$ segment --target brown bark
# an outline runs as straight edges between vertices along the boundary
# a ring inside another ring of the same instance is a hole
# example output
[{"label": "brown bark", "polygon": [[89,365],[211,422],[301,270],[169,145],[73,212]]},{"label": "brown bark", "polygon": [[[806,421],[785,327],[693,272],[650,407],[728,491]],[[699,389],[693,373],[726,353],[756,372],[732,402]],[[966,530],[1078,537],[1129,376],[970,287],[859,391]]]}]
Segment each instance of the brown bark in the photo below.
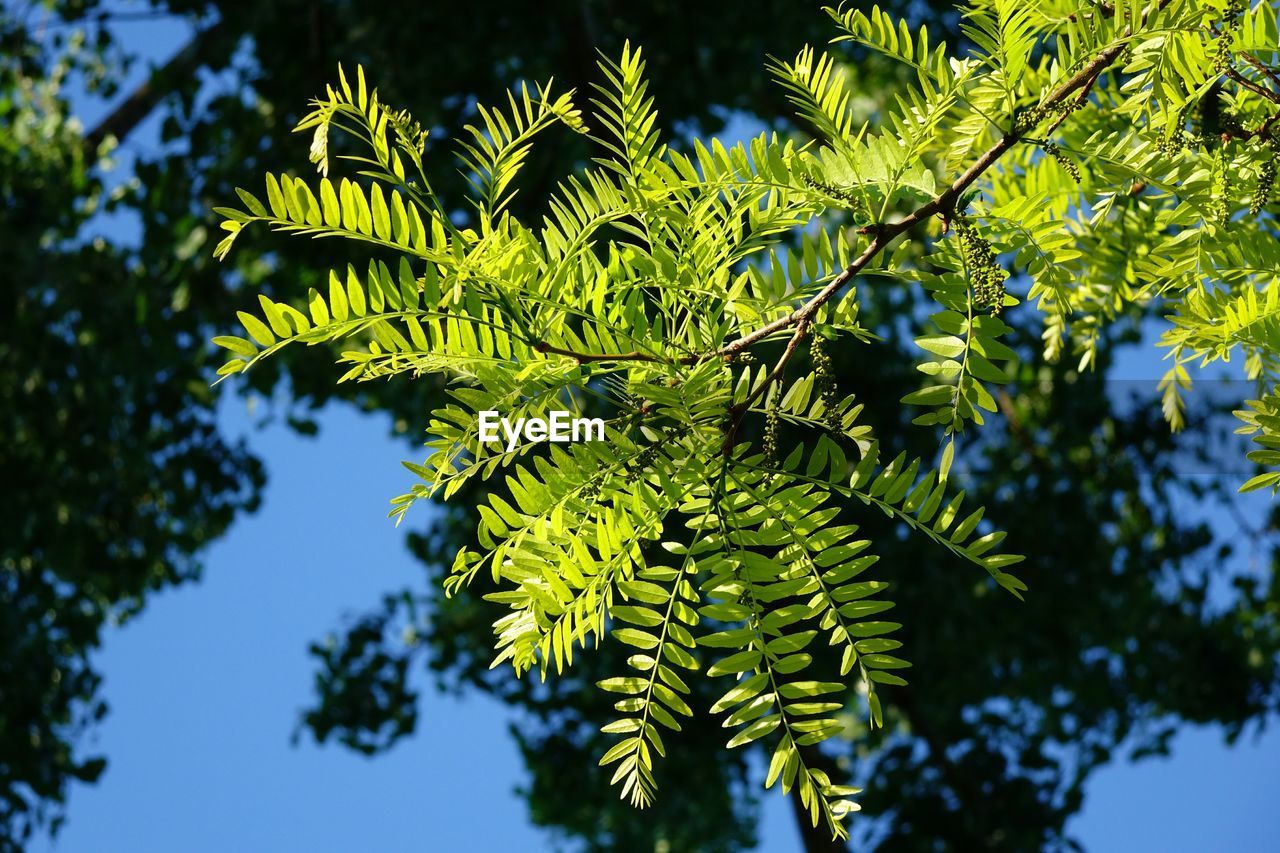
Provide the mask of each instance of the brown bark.
[{"label": "brown bark", "polygon": [[191,41],[166,63],[155,70],[84,138],[85,150],[92,154],[109,135],[122,141],[154,110],[161,100],[172,92],[177,82],[192,75],[214,55],[214,46],[229,42],[222,37],[227,29],[221,20],[196,34]]}]

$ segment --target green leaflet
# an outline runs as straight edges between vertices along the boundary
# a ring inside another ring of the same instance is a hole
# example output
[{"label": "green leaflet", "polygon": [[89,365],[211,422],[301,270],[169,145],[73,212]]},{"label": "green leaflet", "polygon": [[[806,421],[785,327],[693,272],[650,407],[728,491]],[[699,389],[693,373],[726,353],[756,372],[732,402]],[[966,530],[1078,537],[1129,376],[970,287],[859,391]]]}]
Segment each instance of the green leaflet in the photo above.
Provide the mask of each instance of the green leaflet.
[{"label": "green leaflet", "polygon": [[[221,207],[224,258],[247,227],[346,240],[368,250],[369,262],[332,270],[326,285],[278,302],[264,296],[237,314],[244,333],[213,338],[230,356],[218,374],[240,373],[291,344],[329,347],[344,369],[339,381],[433,375],[446,387],[446,401],[425,416],[428,456],[404,465],[416,479],[391,507],[397,521],[419,500],[451,497],[479,482],[477,545],[458,552],[445,584],[454,595],[484,572],[495,609],[494,665],[553,678],[599,642],[627,647],[627,670],[600,682],[619,716],[603,728],[618,740],[602,757],[622,795],[641,807],[654,799],[665,736],[701,712],[721,718],[728,747],[768,750],[767,784],[795,794],[814,822],[843,838],[855,791],[805,763],[805,748],[844,733],[849,708],[884,726],[907,665],[890,596],[896,567],[881,564],[859,521],[874,510],[934,544],[942,558],[979,567],[983,583],[1021,597],[1027,585],[1010,570],[1022,558],[999,551],[1005,535],[948,487],[959,433],[987,422],[1025,376],[1000,311],[1039,311],[1047,357],[1069,354],[1088,370],[1106,324],[1159,299],[1172,319],[1163,341],[1174,362],[1161,387],[1165,412],[1178,425],[1192,365],[1242,354],[1249,376],[1278,388],[1280,242],[1274,238],[1274,99],[1258,67],[1277,53],[1274,7],[1257,3],[1220,39],[1214,4],[1069,4],[1050,13],[1014,0],[982,0],[961,9],[970,50],[961,56],[877,8],[827,10],[844,40],[905,66],[904,85],[870,116],[839,59],[810,48],[768,66],[816,143],[766,133],[731,146],[713,138],[667,147],[637,47],[605,60],[587,100],[548,85],[521,85],[499,106],[480,105],[455,150],[471,192],[461,200],[436,196],[429,175],[452,165],[406,112],[386,107],[358,68],[353,86],[343,70],[296,129],[309,132],[316,179],[267,174],[262,193],[237,190],[241,207]],[[901,402],[944,441],[938,467],[902,456],[884,462],[860,402],[841,390],[823,348],[877,344],[860,322],[860,291],[921,286],[938,304],[916,336],[922,385]],[[564,132],[587,135],[596,158],[548,192],[539,221],[520,221],[509,204],[532,148]],[[483,442],[479,412],[531,418],[555,410],[603,414],[609,441],[564,444]],[[1274,389],[1238,413],[1257,446],[1248,457],[1269,469],[1242,487],[1280,489],[1280,399]],[[1189,112],[1222,76],[1222,62],[1255,85],[1224,84],[1232,120],[1214,137],[1192,138]],[[354,138],[353,175],[330,177],[331,133]],[[704,677],[724,684],[710,710],[693,706],[691,684]],[[784,420],[809,438],[782,452],[775,427]]]},{"label": "green leaflet", "polygon": [[[1243,422],[1243,426],[1236,430],[1237,434],[1252,435],[1252,442],[1259,448],[1249,452],[1246,457],[1256,464],[1275,469],[1280,467],[1280,392],[1274,389],[1258,400],[1247,401],[1247,409],[1235,411],[1235,416]],[[1240,487],[1239,492],[1247,492],[1270,487],[1273,495],[1280,491],[1280,471],[1270,470],[1252,477]]]}]

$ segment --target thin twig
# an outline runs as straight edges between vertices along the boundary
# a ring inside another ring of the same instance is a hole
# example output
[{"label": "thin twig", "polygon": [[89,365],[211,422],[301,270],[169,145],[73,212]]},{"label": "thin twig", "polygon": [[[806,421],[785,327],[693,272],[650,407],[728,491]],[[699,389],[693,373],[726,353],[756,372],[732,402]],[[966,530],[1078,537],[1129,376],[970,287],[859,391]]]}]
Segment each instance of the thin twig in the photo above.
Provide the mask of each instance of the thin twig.
[{"label": "thin twig", "polygon": [[1245,88],[1275,103],[1280,104],[1280,92],[1273,91],[1262,86],[1246,77],[1234,68],[1230,68],[1226,72],[1227,77]]},{"label": "thin twig", "polygon": [[1224,142],[1229,138],[1245,141],[1251,141],[1257,139],[1265,141],[1270,140],[1272,128],[1280,118],[1280,111],[1277,111],[1252,131],[1246,130],[1238,126],[1224,127],[1221,133]]},{"label": "thin twig", "polygon": [[[959,199],[998,159],[1023,139],[1025,131],[1014,129],[1007,132],[983,154],[942,193],[899,221],[871,226],[865,230],[874,235],[864,250],[845,269],[800,307],[713,351],[680,359],[679,363],[695,363],[715,358],[732,358],[762,340],[794,326],[808,325],[817,311],[856,276],[892,241],[916,225],[936,215],[949,219],[955,212]],[[1123,41],[1104,50],[1055,88],[1041,104],[1047,108],[1059,105],[1074,95],[1079,95],[1081,104],[1103,71],[1123,53],[1126,45]],[[597,354],[558,351],[562,354],[582,360],[620,360],[661,361],[651,356],[637,353],[601,357]],[[1158,0],[1155,10],[1162,10],[1172,0]],[[793,335],[788,350],[798,345],[797,336]],[[1125,28],[1123,37],[1130,35],[1130,28]]]},{"label": "thin twig", "polygon": [[748,395],[740,404],[736,404],[733,408],[736,414],[744,413],[770,386],[781,378],[788,363],[807,334],[810,324],[810,320],[806,318],[798,323],[795,331],[775,365],[763,382]]},{"label": "thin twig", "polygon": [[[939,214],[948,217],[954,214],[957,201],[979,177],[1004,154],[1023,138],[1022,132],[1012,129],[985,152],[941,194],[900,221],[881,225],[865,250],[840,274],[802,306],[791,313],[737,339],[712,355],[731,357],[764,338],[811,318],[817,310],[850,281],[891,241],[917,224]],[[1087,92],[1099,76],[1123,51],[1124,44],[1116,44],[1102,52],[1054,90],[1044,102],[1044,106],[1051,107],[1063,102],[1068,97],[1083,89]],[[1158,8],[1163,8],[1171,0],[1161,0]]]},{"label": "thin twig", "polygon": [[728,455],[735,443],[736,435],[746,413],[754,402],[784,375],[787,365],[808,333],[812,321],[806,317],[798,322],[794,332],[783,352],[768,375],[741,403],[734,404],[729,407],[729,415],[722,452]]},{"label": "thin twig", "polygon": [[1235,55],[1237,55],[1250,65],[1268,77],[1275,82],[1277,86],[1280,86],[1280,72],[1272,68],[1257,58],[1246,52],[1241,52]]}]

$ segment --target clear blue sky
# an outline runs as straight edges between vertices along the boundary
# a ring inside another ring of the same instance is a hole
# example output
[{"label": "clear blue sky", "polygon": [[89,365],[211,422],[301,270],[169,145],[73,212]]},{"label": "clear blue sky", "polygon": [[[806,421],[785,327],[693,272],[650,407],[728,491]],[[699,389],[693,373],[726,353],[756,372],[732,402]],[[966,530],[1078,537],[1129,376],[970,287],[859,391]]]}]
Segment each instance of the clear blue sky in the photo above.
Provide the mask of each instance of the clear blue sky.
[{"label": "clear blue sky", "polygon": [[[304,646],[335,626],[341,615],[371,608],[386,590],[421,582],[422,573],[385,517],[388,497],[403,492],[409,475],[397,463],[412,453],[389,438],[386,420],[335,407],[322,413],[319,438],[303,438],[278,425],[255,431],[242,399],[227,399],[221,415],[231,434],[246,434],[271,471],[265,506],[208,551],[203,582],[154,597],[140,619],[108,633],[97,659],[112,710],[90,747],[109,756],[110,766],[99,784],[73,790],[67,826],[55,846],[41,841],[33,850],[94,853],[171,851],[530,850],[548,849],[550,837],[530,825],[515,791],[523,770],[506,728],[512,719],[506,709],[478,695],[459,700],[428,691],[416,735],[388,755],[368,760],[343,750],[288,742],[299,710],[309,700],[312,669]],[[1172,759],[1112,765],[1090,780],[1084,811],[1070,827],[1090,850],[1280,850],[1280,734],[1272,731],[1227,750],[1218,730],[1188,730],[1176,739]],[[179,46],[188,31],[178,22],[127,23],[119,31],[127,46],[160,60]],[[788,809],[776,796],[767,796],[760,849],[782,853],[801,849]],[[154,144],[154,128],[144,128],[122,151]],[[1155,378],[1153,363],[1136,361],[1128,375]],[[98,227],[115,237],[128,233],[128,222],[104,222]],[[84,103],[87,124],[102,107]]]},{"label": "clear blue sky", "polygon": [[[289,746],[297,711],[309,699],[311,668],[304,645],[333,627],[340,614],[374,606],[383,591],[420,579],[418,567],[385,517],[388,497],[405,491],[404,446],[387,439],[387,421],[338,407],[324,411],[319,438],[302,438],[279,426],[250,433],[254,447],[269,461],[271,476],[264,508],[210,550],[204,582],[155,597],[139,620],[109,634],[98,658],[112,710],[94,744],[111,758],[100,785],[78,788],[72,796],[69,823],[55,849],[69,853],[133,853],[251,851],[547,850],[549,838],[530,826],[514,789],[522,779],[522,766],[506,730],[511,718],[504,707],[477,695],[459,700],[428,691],[417,735],[386,756],[366,760],[338,747]],[[1280,848],[1280,822],[1273,802],[1280,786],[1280,734],[1225,750],[1218,732],[1190,731],[1176,741],[1174,758],[1106,768],[1091,781],[1084,813],[1073,826],[1090,850],[1264,850]],[[800,849],[787,807],[770,796],[759,849],[781,853]],[[228,400],[225,421],[232,430],[249,431],[241,400]]]}]

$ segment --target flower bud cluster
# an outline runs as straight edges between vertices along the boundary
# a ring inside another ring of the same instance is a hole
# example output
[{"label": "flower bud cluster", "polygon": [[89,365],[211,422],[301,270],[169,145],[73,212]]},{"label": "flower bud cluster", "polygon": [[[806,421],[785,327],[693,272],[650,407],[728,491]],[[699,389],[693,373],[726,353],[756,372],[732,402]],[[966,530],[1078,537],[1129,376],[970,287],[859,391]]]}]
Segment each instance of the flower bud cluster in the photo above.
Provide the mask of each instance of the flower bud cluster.
[{"label": "flower bud cluster", "polygon": [[1231,45],[1235,34],[1241,26],[1241,17],[1246,9],[1247,5],[1244,0],[1229,0],[1224,9],[1221,25],[1221,31],[1215,42],[1214,69],[1219,75],[1228,71],[1231,65],[1232,55]]},{"label": "flower bud cluster", "polygon": [[800,180],[810,188],[842,202],[851,211],[858,213],[864,210],[862,199],[851,189],[838,186],[816,178],[808,173],[803,173]]},{"label": "flower bud cluster", "polygon": [[1003,308],[1006,275],[996,258],[996,254],[990,242],[985,238],[963,217],[957,217],[956,224],[962,252],[968,267],[976,304],[979,308],[988,309],[994,315],[998,315]]},{"label": "flower bud cluster", "polygon": [[1081,173],[1078,165],[1063,153],[1055,143],[1049,142],[1043,145],[1042,148],[1047,155],[1057,162],[1059,166],[1071,176],[1075,183],[1081,183]]},{"label": "flower bud cluster", "polygon": [[1214,153],[1213,183],[1212,188],[1213,197],[1211,218],[1221,225],[1226,225],[1231,215],[1230,202],[1230,196],[1233,187],[1229,170],[1230,160],[1227,150],[1228,146],[1224,144],[1219,146]]},{"label": "flower bud cluster", "polygon": [[625,479],[628,484],[635,484],[646,473],[658,456],[660,451],[660,445],[655,443],[647,446],[628,464]]},{"label": "flower bud cluster", "polygon": [[1038,104],[1020,111],[1016,115],[1014,121],[1014,131],[1018,133],[1024,133],[1033,129],[1049,117],[1063,118],[1070,114],[1080,107],[1081,103],[1074,99],[1068,99],[1051,104]]},{"label": "flower bud cluster", "polygon": [[1277,171],[1277,161],[1280,157],[1280,145],[1273,140],[1270,148],[1271,156],[1262,166],[1259,173],[1257,182],[1250,206],[1250,215],[1257,216],[1270,201],[1271,194],[1274,187]]},{"label": "flower bud cluster", "polygon": [[823,405],[823,421],[829,429],[837,431],[841,428],[839,408],[839,396],[833,375],[831,359],[822,336],[815,334],[811,340],[810,349],[817,385]]},{"label": "flower bud cluster", "polygon": [[764,456],[763,465],[767,467],[775,467],[778,463],[778,443],[780,420],[777,402],[771,398],[766,411],[765,420],[765,427],[762,446]]}]

